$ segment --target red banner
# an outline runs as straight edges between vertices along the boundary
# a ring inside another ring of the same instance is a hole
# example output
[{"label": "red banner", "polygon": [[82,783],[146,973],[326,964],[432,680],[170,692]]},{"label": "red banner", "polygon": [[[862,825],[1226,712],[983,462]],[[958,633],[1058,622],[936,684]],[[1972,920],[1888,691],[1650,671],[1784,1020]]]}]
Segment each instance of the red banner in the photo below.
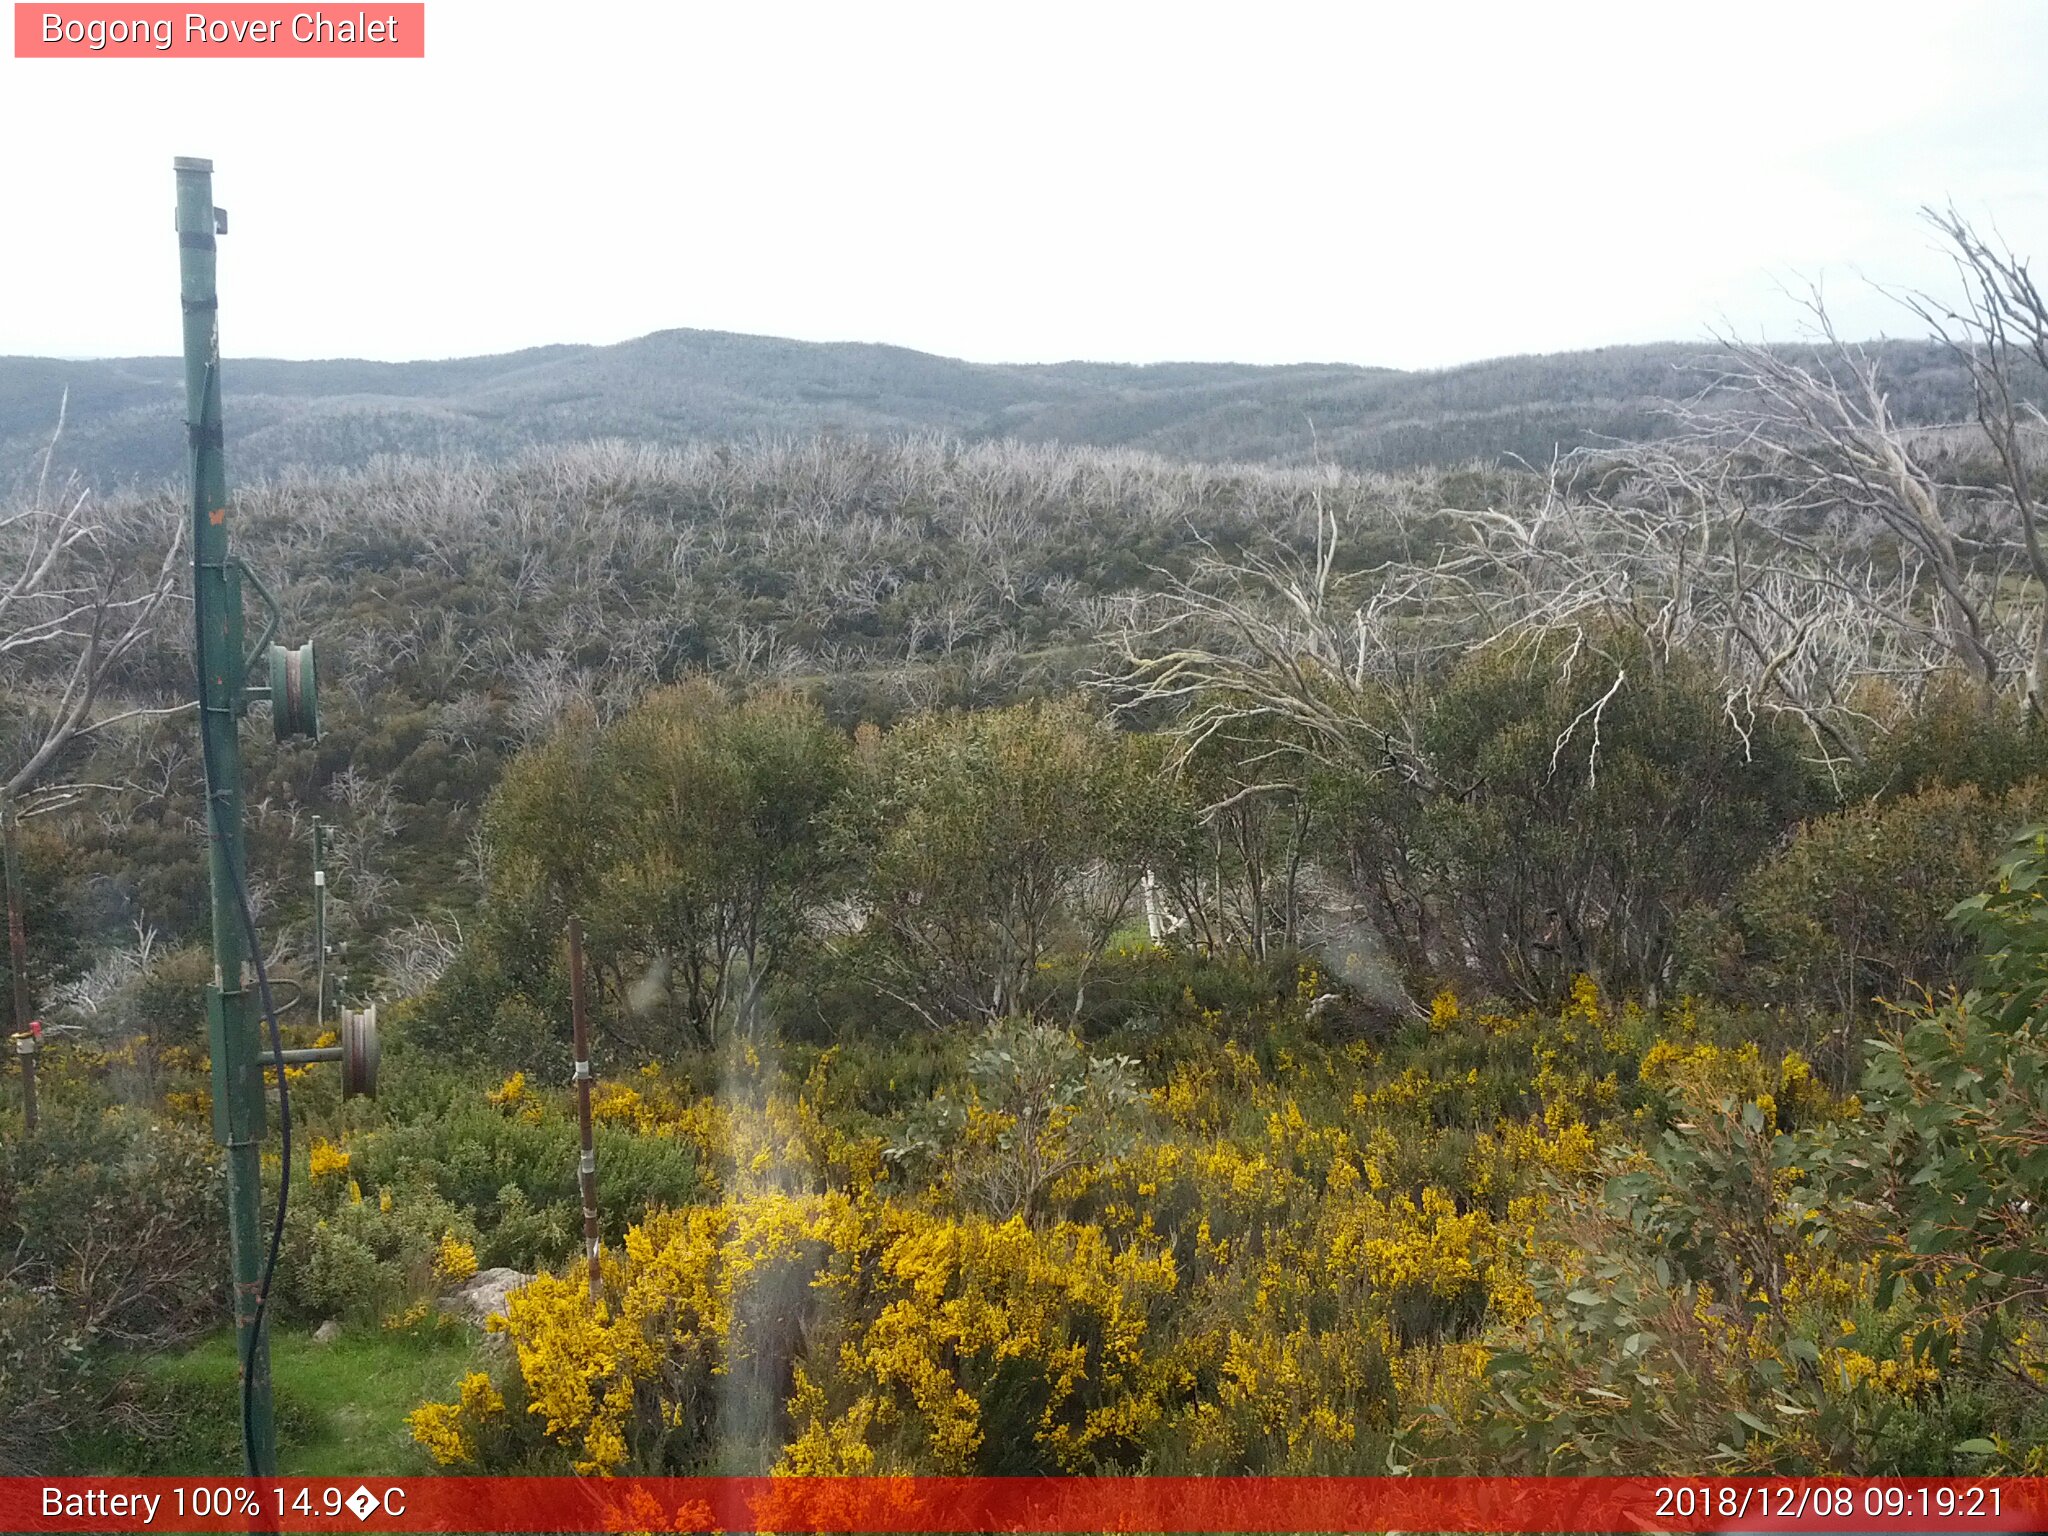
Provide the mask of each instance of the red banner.
[{"label": "red banner", "polygon": [[1287,1533],[1380,1531],[1497,1532],[2038,1532],[2048,1528],[2048,1479],[1672,1478],[706,1478],[638,1479],[382,1477],[354,1479],[0,1478],[0,1528],[10,1532],[657,1532],[912,1533],[976,1532]]},{"label": "red banner", "polygon": [[425,56],[425,3],[378,3],[360,8],[231,3],[193,5],[23,3],[14,4],[14,53],[17,58],[421,58]]}]

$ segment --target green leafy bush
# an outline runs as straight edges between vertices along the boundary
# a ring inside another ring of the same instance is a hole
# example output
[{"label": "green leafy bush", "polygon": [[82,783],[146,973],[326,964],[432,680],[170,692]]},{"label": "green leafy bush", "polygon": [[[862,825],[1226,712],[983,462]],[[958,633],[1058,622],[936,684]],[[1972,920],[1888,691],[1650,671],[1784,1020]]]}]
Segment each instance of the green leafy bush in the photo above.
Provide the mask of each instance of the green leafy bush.
[{"label": "green leafy bush", "polygon": [[1943,1326],[1926,1330],[1920,1345],[1939,1365],[1962,1342],[2005,1359],[2022,1380],[2048,1372],[2048,1066],[2048,828],[2027,830],[2000,865],[1995,888],[1958,904],[1956,918],[1977,949],[1977,984],[1959,998],[1922,1013],[1876,1047],[1865,1076],[1863,1098],[1869,1129],[1861,1136],[1830,1136],[1814,1149],[1808,1163],[1826,1186],[1894,1214],[1900,1229],[1887,1252],[1887,1287],[1903,1278],[1942,1309]]},{"label": "green leafy bush", "polygon": [[927,1175],[938,1168],[969,1205],[1001,1220],[1017,1215],[1034,1222],[1043,1216],[1047,1191],[1064,1174],[1094,1162],[1114,1160],[1131,1146],[1145,1096],[1140,1090],[1136,1063],[1129,1058],[1088,1056],[1075,1036],[1054,1026],[1026,1020],[1008,1020],[992,1025],[969,1053],[967,1067],[972,1099],[938,1095],[911,1117],[886,1156]]},{"label": "green leafy bush", "polygon": [[89,1429],[113,1391],[118,1352],[144,1353],[188,1340],[225,1319],[227,1298],[224,1208],[217,1153],[201,1132],[181,1126],[154,1123],[140,1112],[58,1102],[47,1104],[37,1138],[0,1137],[0,1473],[56,1470],[71,1436]]},{"label": "green leafy bush", "polygon": [[447,1057],[527,1069],[537,1068],[568,1017],[563,925],[572,912],[584,919],[590,995],[609,1039],[644,1055],[714,1045],[731,1032],[755,1030],[767,988],[808,936],[808,915],[833,893],[837,863],[827,844],[825,818],[846,775],[847,742],[810,703],[791,693],[767,693],[733,704],[717,687],[701,682],[659,690],[608,727],[581,713],[511,764],[488,807],[484,823],[493,876],[485,915],[467,952],[420,1005],[415,1036]]},{"label": "green leafy bush", "polygon": [[1995,888],[1958,904],[1954,915],[1976,951],[1979,984],[1963,996],[1924,1008],[1873,1049],[1859,1105],[1792,1131],[1767,1098],[1699,1100],[1642,1153],[1610,1152],[1599,1198],[1564,1193],[1551,1232],[1532,1245],[1530,1316],[1495,1342],[1479,1425],[1497,1466],[1522,1471],[1747,1470],[1935,1474],[2038,1470],[2047,1419],[2039,1384],[2048,1372],[2048,1224],[2041,1209],[2048,1150],[2048,829],[2033,828],[2001,863]]},{"label": "green leafy bush", "polygon": [[1674,987],[1680,918],[1690,904],[1723,897],[1814,801],[1815,787],[1790,732],[1765,719],[1738,731],[1728,716],[1724,687],[1710,670],[1681,655],[1658,656],[1634,636],[1597,639],[1566,665],[1562,643],[1467,659],[1434,691],[1421,727],[1419,773],[1334,784],[1326,813],[1334,846],[1368,912],[1419,984],[1452,976],[1483,992],[1548,1003],[1563,1001],[1577,975],[1591,975],[1607,992],[1656,1000]]},{"label": "green leafy bush", "polygon": [[1895,716],[1890,728],[1871,739],[1866,762],[1850,789],[1856,799],[1888,799],[1917,794],[1929,789],[1973,786],[1993,798],[2040,774],[2043,740],[2039,726],[2030,720],[2019,700],[2008,698],[1988,703],[1976,682],[1952,674],[1930,678],[1920,698],[1909,707],[1892,706],[1884,712]]},{"label": "green leafy bush", "polygon": [[433,1298],[450,1279],[467,1278],[449,1270],[446,1260],[451,1242],[467,1252],[466,1270],[474,1272],[476,1231],[467,1215],[422,1183],[399,1189],[384,1188],[369,1197],[353,1192],[295,1200],[291,1208],[277,1282],[284,1311],[310,1321],[333,1317],[363,1321],[388,1320],[406,1306]]},{"label": "green leafy bush", "polygon": [[[1083,1007],[1089,970],[1112,942],[1149,864],[1184,845],[1183,809],[1159,774],[1158,743],[1112,731],[1073,703],[1031,703],[977,714],[923,717],[862,741],[856,784],[841,809],[845,835],[860,865],[874,980],[935,1024],[1046,1011],[1072,1016]],[[1052,955],[1064,951],[1074,963],[1056,993],[1044,968]]]},{"label": "green leafy bush", "polygon": [[2048,800],[2038,779],[1998,795],[1971,786],[1939,787],[1847,810],[1804,824],[1790,844],[1745,878],[1734,899],[1738,939],[1737,949],[1701,967],[1718,991],[1763,1001],[1826,1009],[1842,1017],[1864,1013],[1880,997],[1903,1003],[1960,981],[1970,939],[1948,919],[1955,904],[1983,885],[2012,831]]},{"label": "green leafy bush", "polygon": [[[350,1173],[362,1190],[425,1190],[461,1214],[484,1262],[530,1270],[563,1259],[582,1232],[577,1176],[579,1141],[575,1121],[560,1112],[524,1117],[472,1102],[455,1104],[434,1116],[355,1138],[350,1144]],[[695,1147],[683,1139],[637,1136],[624,1127],[599,1126],[595,1138],[600,1174],[600,1207],[607,1241],[615,1241],[650,1209],[687,1205],[703,1194]]]}]

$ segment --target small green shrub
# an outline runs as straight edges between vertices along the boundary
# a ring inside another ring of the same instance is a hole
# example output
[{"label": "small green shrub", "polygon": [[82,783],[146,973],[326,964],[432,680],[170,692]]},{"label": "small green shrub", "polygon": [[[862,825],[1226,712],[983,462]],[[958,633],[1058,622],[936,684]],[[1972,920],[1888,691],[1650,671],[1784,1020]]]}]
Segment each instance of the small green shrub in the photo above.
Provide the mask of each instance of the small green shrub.
[{"label": "small green shrub", "polygon": [[1949,675],[1932,679],[1918,703],[1870,743],[1867,761],[1851,790],[1858,799],[1893,799],[1917,794],[1929,789],[1973,786],[1992,798],[2040,774],[2043,737],[2017,700],[2008,698],[1987,705],[1980,688],[1972,681]]},{"label": "small green shrub", "polygon": [[[480,1237],[491,1262],[529,1270],[564,1258],[581,1225],[577,1170],[580,1147],[576,1124],[564,1113],[546,1113],[530,1118],[502,1112],[471,1099],[433,1116],[356,1138],[350,1143],[351,1173],[363,1190],[424,1188],[459,1211]],[[595,1131],[605,1239],[615,1241],[649,1209],[686,1205],[703,1194],[695,1148],[685,1140],[634,1135],[628,1128],[605,1125]]]},{"label": "small green shrub", "polygon": [[87,1351],[87,1336],[54,1295],[9,1278],[0,1278],[0,1475],[14,1476],[53,1471],[52,1453],[91,1421],[99,1403],[99,1381]]},{"label": "small green shrub", "polygon": [[1983,886],[2011,832],[2048,800],[2048,785],[2039,779],[1998,795],[1969,786],[1932,788],[1877,804],[1863,805],[1805,824],[1789,845],[1745,878],[1735,897],[1738,948],[1702,965],[1722,991],[1760,1001],[1825,1009],[1841,1018],[1865,1012],[1880,998],[1906,1003],[1960,981],[1969,940],[1947,918],[1955,904]]},{"label": "small green shrub", "polygon": [[154,1120],[139,1111],[61,1103],[46,1112],[35,1141],[0,1137],[0,1273],[53,1296],[72,1329],[90,1345],[155,1348],[195,1336],[215,1324],[225,1307],[225,1205],[218,1152],[202,1129]]},{"label": "small green shrub", "polygon": [[1050,1186],[1067,1172],[1120,1155],[1131,1143],[1144,1097],[1139,1088],[1136,1063],[1129,1058],[1088,1056],[1077,1037],[1057,1027],[1029,1020],[1004,1020],[990,1027],[969,1053],[967,1068],[971,1097],[937,1096],[908,1118],[886,1158],[926,1174],[938,1169],[969,1205],[997,1218],[1040,1219]]},{"label": "small green shrub", "polygon": [[1899,1228],[1886,1254],[1886,1295],[1902,1279],[1946,1304],[1945,1325],[1923,1333],[1920,1346],[1940,1366],[1963,1344],[2006,1361],[2019,1380],[2031,1380],[2048,1367],[2042,1339],[2048,1323],[2048,1222],[2042,1200],[2048,1185],[2048,827],[2028,828],[2000,865],[1994,888],[1960,903],[1954,916],[1976,950],[1976,987],[1914,1018],[1875,1048],[1864,1081],[1864,1124],[1817,1137],[1805,1164],[1820,1187],[1894,1214]]}]

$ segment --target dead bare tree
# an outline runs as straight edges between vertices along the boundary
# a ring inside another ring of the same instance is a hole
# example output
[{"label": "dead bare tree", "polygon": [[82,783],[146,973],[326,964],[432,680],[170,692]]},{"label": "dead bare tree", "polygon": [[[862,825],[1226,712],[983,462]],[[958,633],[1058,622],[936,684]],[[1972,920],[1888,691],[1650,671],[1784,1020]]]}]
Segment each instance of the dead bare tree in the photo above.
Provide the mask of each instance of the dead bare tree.
[{"label": "dead bare tree", "polygon": [[1288,750],[1347,771],[1423,770],[1405,746],[1412,736],[1391,725],[1378,703],[1397,694],[1399,677],[1414,665],[1416,650],[1391,639],[1386,631],[1417,585],[1366,581],[1338,574],[1337,562],[1342,536],[1337,513],[1315,494],[1313,551],[1302,555],[1279,543],[1229,560],[1210,548],[1194,576],[1185,580],[1161,571],[1163,593],[1133,600],[1110,643],[1120,671],[1107,682],[1125,713],[1171,711],[1182,763],[1215,737],[1274,735]]},{"label": "dead bare tree", "polygon": [[1952,659],[1974,678],[1987,701],[1997,695],[2010,655],[1997,609],[1999,548],[1984,528],[1969,526],[1971,502],[1959,488],[1943,484],[1912,452],[1906,432],[1892,414],[1878,356],[1839,337],[1818,292],[1806,304],[1823,347],[1811,366],[1783,350],[1732,339],[1726,343],[1731,366],[1720,382],[1734,400],[1704,425],[1727,441],[1751,484],[1776,490],[1783,506],[1820,518],[1851,543],[1877,529],[1911,562],[1932,596],[1935,634]]},{"label": "dead bare tree", "polygon": [[[2048,368],[2048,315],[2021,266],[1964,244],[1977,284],[1970,307],[1942,315],[1977,344],[1980,417],[2006,472],[2002,492],[1951,474],[1896,417],[1880,352],[1842,341],[1815,294],[1816,346],[1796,351],[1730,340],[1712,384],[1677,413],[1676,434],[1657,442],[1558,455],[1533,497],[1431,514],[1427,545],[1364,570],[1337,553],[1349,499],[1312,488],[1313,548],[1297,550],[1278,538],[1243,555],[1211,555],[1188,580],[1166,579],[1116,636],[1117,674],[1108,680],[1125,712],[1176,733],[1182,766],[1227,743],[1249,770],[1216,785],[1205,808],[1214,827],[1259,795],[1283,805],[1317,766],[1353,778],[1395,776],[1390,825],[1466,798],[1459,767],[1418,749],[1432,686],[1467,656],[1515,648],[1557,669],[1604,668],[1578,684],[1583,708],[1559,727],[1549,755],[1553,775],[1568,759],[1590,788],[1600,774],[1603,715],[1618,697],[1680,658],[1712,665],[1729,730],[1753,751],[1762,716],[1796,720],[1840,786],[1887,720],[1941,671],[1965,671],[1989,706],[2024,684],[2031,704],[2044,669],[2045,583],[2028,452],[2046,421],[2020,404],[2019,361]],[[1398,834],[1376,832],[1360,844],[1374,865],[1349,871],[1364,896],[1403,855]],[[1422,911],[1433,897],[1410,889],[1401,898]],[[1418,927],[1414,954],[1439,947]]]},{"label": "dead bare tree", "polygon": [[175,592],[183,537],[182,519],[172,521],[154,566],[137,567],[108,527],[96,517],[89,492],[71,482],[52,488],[50,466],[63,426],[63,407],[32,490],[0,517],[0,662],[22,726],[18,761],[4,771],[0,795],[19,796],[36,787],[67,749],[123,721],[178,712],[183,706],[128,705],[110,710],[102,708],[123,663],[152,636],[158,617]]},{"label": "dead bare tree", "polygon": [[1963,290],[1959,302],[1950,305],[1922,293],[1905,299],[1965,367],[1972,385],[1976,418],[1997,459],[2021,534],[2027,570],[2037,599],[2024,666],[2023,696],[2029,714],[2038,721],[2048,708],[2042,692],[2048,685],[2048,536],[2044,536],[2034,477],[2034,442],[2048,427],[2040,406],[2023,392],[2028,383],[2038,392],[2048,376],[2048,308],[2025,260],[1983,237],[1952,206],[1945,210],[1923,209],[1925,217],[1949,241]]},{"label": "dead bare tree", "polygon": [[1665,442],[1558,456],[1549,469],[1543,499],[1528,512],[1489,509],[1452,514],[1450,537],[1433,562],[1388,571],[1388,582],[1435,588],[1434,608],[1450,620],[1443,640],[1476,651],[1566,635],[1575,643],[1560,654],[1576,659],[1588,633],[1633,633],[1655,664],[1682,652],[1711,661],[1725,682],[1727,720],[1746,739],[1758,714],[1788,715],[1801,723],[1824,761],[1860,761],[1857,684],[1874,676],[1908,677],[1940,662],[1935,625],[1916,608],[1921,565],[1917,559],[1881,561],[1844,540],[1819,541],[1799,531],[1803,510],[1798,491],[1766,482],[1745,453],[1731,453],[1719,431],[1702,430]]}]

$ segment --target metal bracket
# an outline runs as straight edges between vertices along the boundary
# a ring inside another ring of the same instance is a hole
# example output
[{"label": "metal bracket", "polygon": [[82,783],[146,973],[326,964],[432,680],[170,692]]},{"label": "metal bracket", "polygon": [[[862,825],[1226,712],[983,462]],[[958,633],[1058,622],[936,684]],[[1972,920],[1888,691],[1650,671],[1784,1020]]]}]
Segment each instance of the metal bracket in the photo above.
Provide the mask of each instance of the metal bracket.
[{"label": "metal bracket", "polygon": [[265,625],[244,661],[243,668],[245,676],[252,671],[281,626],[281,609],[273,595],[251,568],[238,557],[231,562],[245,581],[255,590],[267,613]]}]

